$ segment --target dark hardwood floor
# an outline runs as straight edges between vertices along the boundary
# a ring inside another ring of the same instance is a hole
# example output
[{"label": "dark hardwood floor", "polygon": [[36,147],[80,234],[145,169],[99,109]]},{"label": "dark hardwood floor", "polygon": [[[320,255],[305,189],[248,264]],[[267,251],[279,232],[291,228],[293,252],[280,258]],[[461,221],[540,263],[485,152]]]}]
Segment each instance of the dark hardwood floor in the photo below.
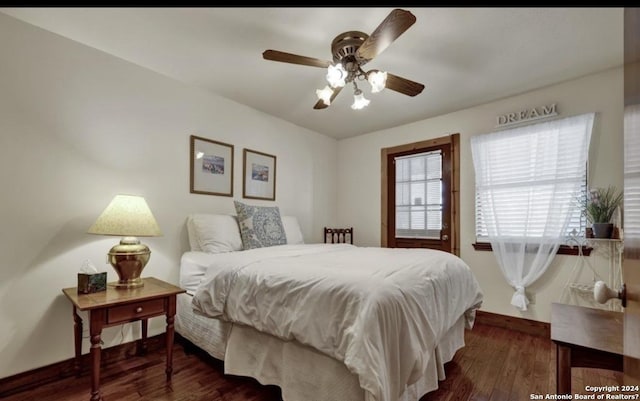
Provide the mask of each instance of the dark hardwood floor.
[{"label": "dark hardwood floor", "polygon": [[[440,382],[440,389],[424,396],[421,401],[467,400],[531,400],[531,394],[555,394],[555,347],[549,339],[488,325],[476,324],[473,330],[466,332],[466,345],[446,367],[447,380]],[[223,363],[200,352],[185,353],[185,346],[180,342],[175,345],[173,378],[171,383],[166,384],[164,370],[165,356],[164,352],[152,352],[145,356],[132,358],[103,367],[101,377],[101,389],[105,401],[171,400],[176,401],[281,401],[280,390],[274,386],[262,386],[253,379],[223,375]],[[89,399],[90,378],[85,374],[78,378],[72,377],[4,398],[5,401],[29,400],[50,401],[64,400],[75,401],[85,401]],[[622,373],[596,369],[574,369],[572,375],[574,393],[589,394],[583,389],[587,386],[621,385]]]}]

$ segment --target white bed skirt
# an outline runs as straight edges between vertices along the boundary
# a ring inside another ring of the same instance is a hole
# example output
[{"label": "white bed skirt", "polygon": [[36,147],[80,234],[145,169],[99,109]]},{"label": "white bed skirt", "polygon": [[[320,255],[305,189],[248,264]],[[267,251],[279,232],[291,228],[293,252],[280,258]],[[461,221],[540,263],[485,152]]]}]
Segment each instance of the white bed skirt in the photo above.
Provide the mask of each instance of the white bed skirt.
[{"label": "white bed skirt", "polygon": [[191,306],[192,296],[184,293],[177,295],[177,303],[175,321],[174,323],[175,331],[195,345],[204,350],[216,359],[224,360],[227,343],[232,324],[222,321],[195,314]]},{"label": "white bed skirt", "polygon": [[[284,341],[246,326],[236,325],[194,314],[191,307],[191,295],[179,293],[177,303],[177,313],[174,327],[178,333],[214,357],[225,361],[225,373],[236,375],[253,377],[261,383],[277,385],[281,388],[283,401],[376,401],[360,387],[357,375],[351,373],[343,363],[311,348],[293,341]],[[438,381],[445,379],[444,364],[452,359],[456,351],[464,346],[465,319],[462,315],[439,344],[432,357],[426,373],[419,381],[408,387],[398,401],[418,401],[421,396],[438,388]]]}]

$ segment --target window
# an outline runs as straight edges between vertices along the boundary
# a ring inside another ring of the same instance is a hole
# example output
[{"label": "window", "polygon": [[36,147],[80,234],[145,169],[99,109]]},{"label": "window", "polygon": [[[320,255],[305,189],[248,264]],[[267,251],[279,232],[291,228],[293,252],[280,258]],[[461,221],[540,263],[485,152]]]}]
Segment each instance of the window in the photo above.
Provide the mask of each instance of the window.
[{"label": "window", "polygon": [[580,207],[580,197],[586,196],[587,180],[586,160],[594,114],[588,114],[472,137],[472,147],[476,172],[476,236],[478,242],[486,242],[489,235],[516,238],[541,238],[561,235],[566,237],[574,228],[579,234],[584,234],[586,223]]},{"label": "window", "polygon": [[398,156],[394,158],[396,169],[396,225],[395,229],[396,237],[423,238],[439,239],[442,226],[442,150],[438,150],[405,156]]}]

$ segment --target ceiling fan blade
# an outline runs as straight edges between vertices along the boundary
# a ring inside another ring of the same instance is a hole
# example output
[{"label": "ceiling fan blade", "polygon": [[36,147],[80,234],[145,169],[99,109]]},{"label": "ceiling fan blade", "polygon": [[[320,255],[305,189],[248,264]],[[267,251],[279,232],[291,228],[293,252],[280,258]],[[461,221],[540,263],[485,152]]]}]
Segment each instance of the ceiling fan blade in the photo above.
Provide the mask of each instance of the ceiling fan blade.
[{"label": "ceiling fan blade", "polygon": [[370,60],[381,53],[395,40],[411,26],[415,23],[416,18],[411,12],[400,9],[394,9],[382,22],[375,30],[362,44],[356,52],[356,58]]},{"label": "ceiling fan blade", "polygon": [[328,68],[332,63],[328,61],[298,55],[274,50],[267,50],[263,52],[263,58],[267,60],[289,63],[324,68]]},{"label": "ceiling fan blade", "polygon": [[424,89],[424,85],[389,73],[387,73],[386,85],[385,86],[386,88],[412,97],[417,95],[421,93]]},{"label": "ceiling fan blade", "polygon": [[[317,110],[328,108],[329,106],[325,104],[323,100],[318,100],[316,104],[315,104],[313,108]],[[330,98],[330,102],[333,103],[333,102],[336,97],[340,92],[342,89],[342,87],[336,87],[333,92],[332,96]]]}]

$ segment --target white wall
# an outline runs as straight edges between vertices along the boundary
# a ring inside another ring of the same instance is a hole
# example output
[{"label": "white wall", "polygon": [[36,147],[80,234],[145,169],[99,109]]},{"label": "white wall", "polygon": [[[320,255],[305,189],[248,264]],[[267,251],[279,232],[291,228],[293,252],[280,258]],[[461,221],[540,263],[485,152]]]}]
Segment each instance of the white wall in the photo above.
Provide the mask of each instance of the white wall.
[{"label": "white wall", "polygon": [[[151,259],[143,274],[177,283],[179,258],[188,245],[184,221],[191,212],[234,213],[232,197],[189,194],[189,135],[195,134],[235,145],[234,199],[242,199],[242,149],[246,147],[277,156],[277,202],[247,202],[280,206],[282,213],[299,217],[306,242],[321,241],[322,227],[335,221],[337,141],[152,72],[122,60],[19,21],[0,13],[0,187],[0,256],[0,378],[70,358],[73,354],[73,324],[71,306],[60,289],[76,286],[76,274],[83,260],[88,258],[107,271],[110,282],[117,279],[114,270],[105,263],[106,252],[119,238],[89,235],[85,232],[112,198],[119,193],[144,195],[165,236],[143,239],[152,249]],[[106,346],[120,343],[120,327],[104,330]],[[153,318],[150,327],[150,336],[164,330],[163,318]],[[125,342],[138,335],[139,325],[128,324],[124,331]],[[85,338],[84,352],[89,348]]]},{"label": "white wall", "polygon": [[[475,242],[474,185],[475,178],[470,147],[470,136],[492,132],[495,128],[497,116],[529,108],[556,103],[561,117],[591,112],[597,112],[591,141],[589,167],[590,186],[606,186],[611,183],[622,189],[623,153],[623,72],[621,67],[498,101],[411,124],[339,141],[338,216],[342,226],[354,226],[356,245],[367,246],[379,246],[381,217],[380,204],[380,149],[456,133],[461,133],[461,257],[470,265],[486,295],[482,309],[490,312],[550,322],[550,304],[559,300],[564,285],[576,261],[574,256],[558,256],[545,274],[527,290],[534,295],[536,303],[526,312],[521,313],[509,304],[513,292],[500,272],[492,252],[475,251],[471,244]],[[606,261],[594,258],[593,263],[606,278]],[[430,96],[427,90],[421,96]]]},{"label": "white wall", "polygon": [[[468,138],[494,130],[496,115],[556,102],[562,116],[597,111],[590,161],[591,185],[600,186],[612,183],[622,187],[622,69],[616,69],[485,105],[339,142],[181,83],[19,21],[0,13],[0,183],[2,190],[0,197],[0,323],[0,378],[70,358],[73,354],[71,307],[60,289],[76,285],[76,272],[86,257],[106,270],[110,281],[117,279],[113,269],[104,263],[105,253],[118,239],[87,235],[86,230],[116,193],[140,194],[146,198],[165,235],[144,240],[154,252],[144,274],[177,283],[179,256],[188,247],[184,219],[191,212],[233,213],[232,198],[189,194],[189,134],[195,134],[235,145],[235,199],[241,199],[242,147],[251,148],[278,156],[277,202],[255,202],[279,205],[283,213],[299,216],[306,241],[321,241],[321,227],[337,223],[355,227],[357,245],[376,246],[380,243],[380,148],[461,132],[461,216],[462,226],[461,255],[473,269],[485,293],[484,310],[548,322],[551,302],[557,300],[576,257],[557,257],[553,267],[530,289],[537,301],[525,314],[508,305],[512,292],[500,274],[491,252],[474,252],[473,171]],[[121,342],[120,328],[105,329],[104,337],[107,347]],[[163,318],[154,318],[149,333],[155,334],[164,330]],[[138,335],[138,326],[127,325],[124,331],[125,342]]]}]

